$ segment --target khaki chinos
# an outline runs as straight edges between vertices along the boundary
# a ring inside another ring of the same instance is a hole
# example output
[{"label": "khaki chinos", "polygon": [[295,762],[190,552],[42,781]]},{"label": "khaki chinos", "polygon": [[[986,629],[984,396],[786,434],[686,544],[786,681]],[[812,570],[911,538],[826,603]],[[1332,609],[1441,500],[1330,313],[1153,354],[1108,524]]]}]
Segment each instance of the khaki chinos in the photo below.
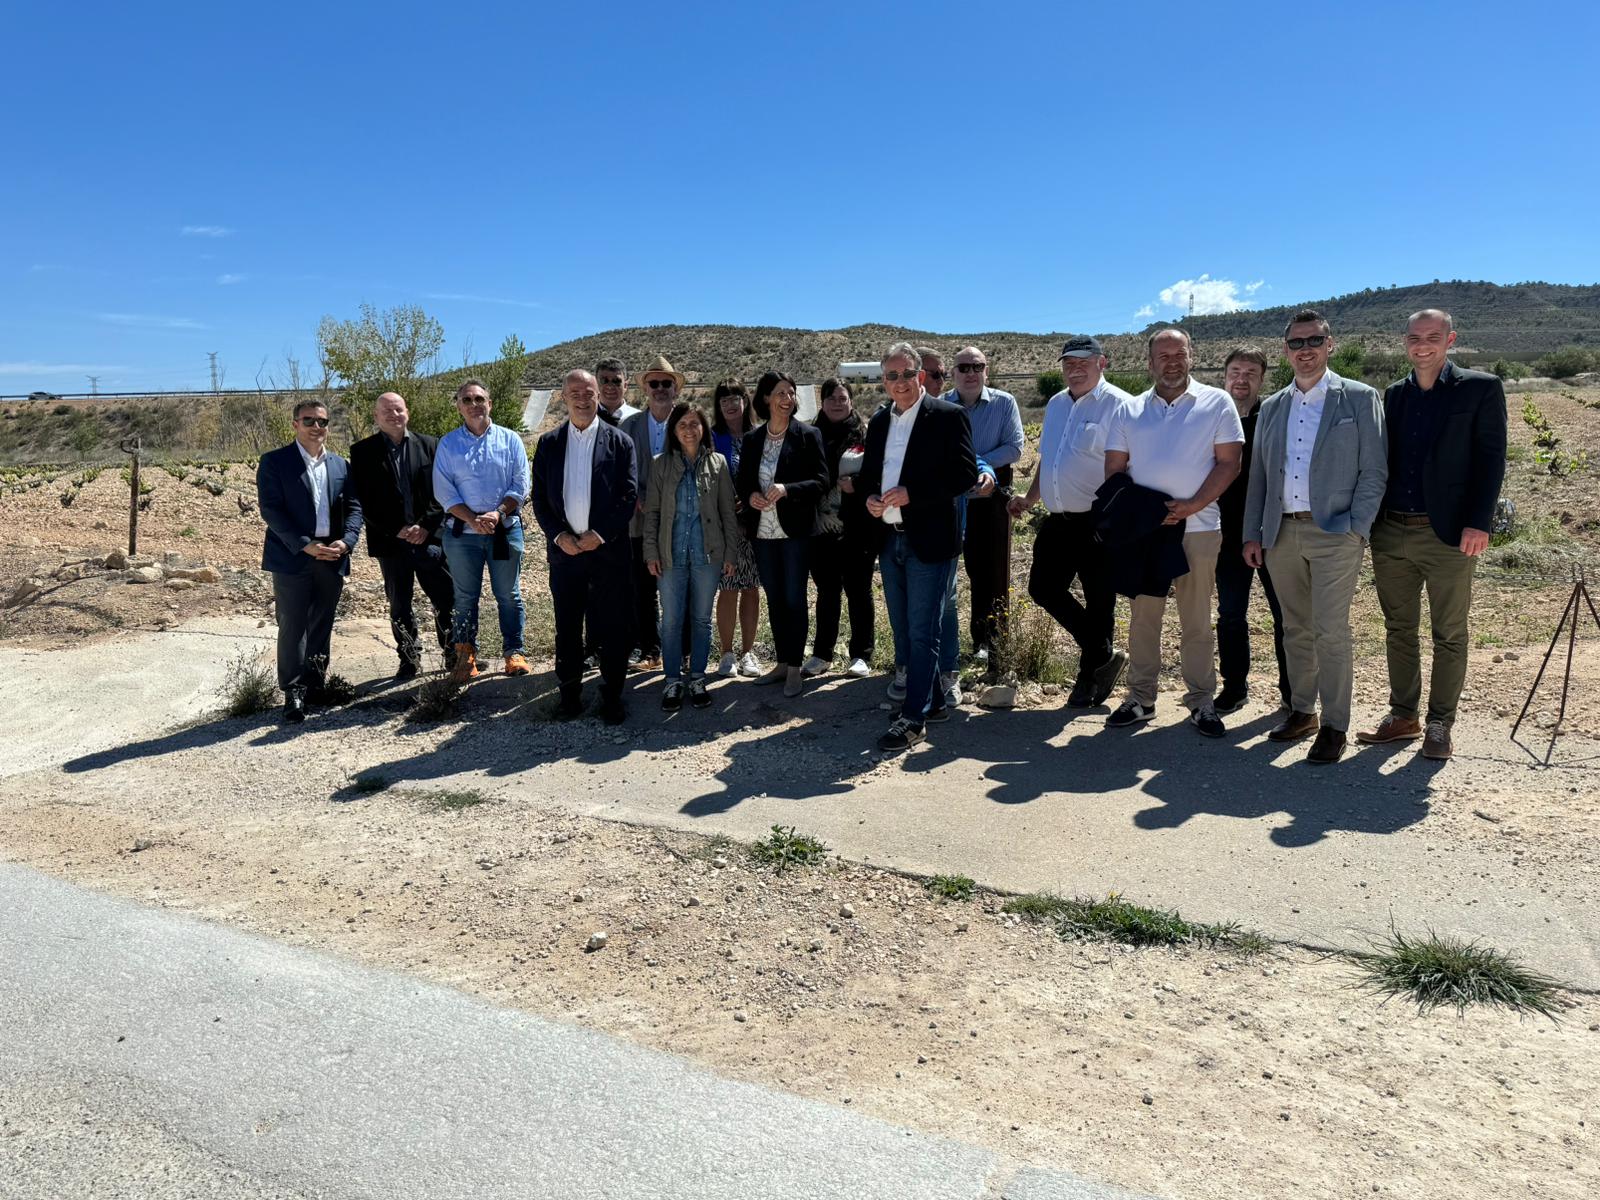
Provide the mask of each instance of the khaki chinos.
[{"label": "khaki chinos", "polygon": [[[1223,538],[1220,530],[1184,533],[1183,546],[1190,570],[1172,583],[1179,616],[1181,670],[1186,688],[1184,703],[1192,711],[1212,701],[1216,686],[1215,641],[1212,612],[1217,560]],[[1167,597],[1133,596],[1128,641],[1128,684],[1130,697],[1147,709],[1155,704],[1161,657],[1161,633]]]},{"label": "khaki chinos", "polygon": [[1388,674],[1391,686],[1390,713],[1413,721],[1419,717],[1422,683],[1419,634],[1423,588],[1427,590],[1433,649],[1427,720],[1453,724],[1468,668],[1468,620],[1476,558],[1440,540],[1426,515],[1383,513],[1372,530],[1373,569],[1379,602],[1385,619]]},{"label": "khaki chinos", "polygon": [[1350,622],[1350,609],[1366,544],[1357,532],[1329,533],[1320,528],[1307,513],[1286,513],[1281,523],[1274,544],[1265,551],[1266,563],[1284,615],[1283,636],[1293,712],[1315,713],[1320,698],[1321,723],[1342,733],[1348,732],[1353,686],[1353,641]]}]

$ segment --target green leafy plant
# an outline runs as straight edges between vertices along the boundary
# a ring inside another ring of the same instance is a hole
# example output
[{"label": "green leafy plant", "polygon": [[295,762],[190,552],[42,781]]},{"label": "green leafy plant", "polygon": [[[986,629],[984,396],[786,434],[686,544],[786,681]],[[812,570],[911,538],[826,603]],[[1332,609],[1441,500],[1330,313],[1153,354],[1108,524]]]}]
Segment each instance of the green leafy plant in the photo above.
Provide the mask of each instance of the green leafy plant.
[{"label": "green leafy plant", "polygon": [[1063,938],[1105,940],[1138,946],[1198,944],[1229,947],[1245,953],[1260,953],[1269,947],[1265,938],[1234,923],[1214,924],[1186,921],[1176,910],[1162,910],[1134,904],[1113,893],[1102,899],[1065,898],[1046,892],[1016,897],[1003,906],[1003,910],[1053,927]]},{"label": "green leafy plant", "polygon": [[1365,974],[1364,985],[1387,996],[1401,996],[1414,1000],[1422,1013],[1448,1004],[1463,1012],[1470,1004],[1500,1007],[1521,1013],[1535,1013],[1556,1020],[1559,982],[1524,967],[1515,958],[1476,942],[1440,936],[1430,931],[1425,937],[1411,938],[1392,929],[1389,937],[1370,951],[1351,955]]},{"label": "green leafy plant", "polygon": [[418,798],[434,810],[445,812],[456,812],[489,803],[488,798],[475,791],[469,790],[437,790],[418,793]]},{"label": "green leafy plant", "polygon": [[795,867],[809,867],[822,863],[828,852],[828,847],[818,839],[808,835],[798,834],[793,826],[787,827],[772,825],[769,835],[753,843],[750,848],[751,857],[757,862],[772,867],[778,874]]},{"label": "green leafy plant", "polygon": [[976,882],[969,877],[958,874],[939,874],[927,880],[925,886],[933,895],[952,901],[969,901],[974,895],[976,888]]}]

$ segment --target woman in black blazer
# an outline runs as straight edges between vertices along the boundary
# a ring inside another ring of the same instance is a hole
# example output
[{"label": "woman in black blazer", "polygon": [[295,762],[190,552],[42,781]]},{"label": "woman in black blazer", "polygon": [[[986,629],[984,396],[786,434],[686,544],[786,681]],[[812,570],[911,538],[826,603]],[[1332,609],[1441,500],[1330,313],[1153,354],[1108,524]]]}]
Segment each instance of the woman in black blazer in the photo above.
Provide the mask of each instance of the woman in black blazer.
[{"label": "woman in black blazer", "polygon": [[821,436],[815,428],[795,419],[796,385],[791,376],[773,370],[761,376],[752,401],[757,416],[766,422],[744,436],[735,488],[746,504],[743,516],[746,534],[754,548],[757,567],[767,599],[776,659],[774,667],[755,681],[762,684],[783,681],[785,696],[796,697],[802,692],[802,665],[808,628],[807,588],[810,538],[816,522],[818,505],[829,483]]}]

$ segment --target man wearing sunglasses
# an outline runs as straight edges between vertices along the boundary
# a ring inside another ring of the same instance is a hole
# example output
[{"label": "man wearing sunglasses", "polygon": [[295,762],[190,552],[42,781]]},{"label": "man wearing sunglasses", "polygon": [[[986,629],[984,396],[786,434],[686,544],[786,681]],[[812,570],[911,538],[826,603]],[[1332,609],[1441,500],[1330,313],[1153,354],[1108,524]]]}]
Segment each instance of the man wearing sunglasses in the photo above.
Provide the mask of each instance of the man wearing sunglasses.
[{"label": "man wearing sunglasses", "polygon": [[926,394],[918,353],[910,344],[897,341],[881,357],[884,385],[892,403],[872,416],[866,435],[862,467],[856,487],[866,493],[866,505],[881,545],[880,562],[886,605],[897,645],[903,645],[908,682],[900,713],[877,743],[881,750],[901,751],[923,739],[926,722],[948,719],[948,707],[936,686],[945,600],[961,548],[959,498],[976,485],[979,475],[966,412],[958,405]]},{"label": "man wearing sunglasses", "polygon": [[257,471],[258,506],[267,527],[261,567],[272,574],[277,629],[277,678],[285,697],[283,720],[292,724],[304,721],[308,699],[314,701],[325,684],[335,612],[349,568],[349,554],[359,538],[363,522],[362,508],[349,482],[347,461],[325,449],[329,419],[325,404],[308,400],[297,403],[293,412],[295,441],[262,456]]},{"label": "man wearing sunglasses", "polygon": [[632,659],[642,671],[660,666],[660,640],[657,581],[645,563],[643,548],[643,518],[651,463],[665,451],[667,423],[686,378],[660,355],[640,376],[640,384],[647,401],[646,410],[635,413],[621,423],[621,431],[633,440],[638,496],[635,515],[629,529],[633,555],[634,601],[634,655]]},{"label": "man wearing sunglasses", "polygon": [[1018,404],[1013,394],[987,386],[987,359],[979,348],[969,345],[955,354],[955,397],[969,415],[975,455],[987,464],[991,474],[982,476],[967,505],[963,553],[970,594],[970,630],[974,659],[987,665],[993,644],[1001,634],[1007,618],[1012,527],[1007,509],[1013,464],[1020,459],[1025,439]]},{"label": "man wearing sunglasses", "polygon": [[1345,751],[1353,681],[1353,653],[1349,613],[1367,540],[1382,502],[1388,473],[1387,448],[1381,404],[1376,390],[1326,369],[1335,343],[1327,320],[1309,308],[1295,314],[1285,329],[1285,351],[1295,373],[1294,381],[1262,403],[1253,450],[1242,531],[1244,562],[1251,568],[1267,567],[1283,616],[1283,643],[1290,688],[1290,712],[1267,736],[1275,742],[1294,742],[1316,734],[1306,760],[1314,764],[1336,763]]},{"label": "man wearing sunglasses", "polygon": [[624,402],[628,374],[621,359],[607,356],[595,365],[594,373],[599,389],[598,418],[615,427],[641,410]]},{"label": "man wearing sunglasses", "polygon": [[[1459,368],[1447,357],[1456,337],[1450,314],[1427,308],[1409,317],[1404,343],[1414,371],[1385,391],[1384,406],[1389,437],[1389,475],[1382,516],[1372,530],[1373,572],[1386,627],[1387,664],[1390,684],[1389,712],[1374,730],[1357,733],[1358,741],[1375,744],[1423,738],[1422,756],[1441,761],[1453,755],[1451,732],[1468,665],[1468,618],[1475,565],[1486,547],[1505,471],[1507,414],[1502,382],[1491,374]],[[1427,588],[1433,652],[1425,725],[1421,721],[1422,678],[1418,635],[1422,589]]]}]

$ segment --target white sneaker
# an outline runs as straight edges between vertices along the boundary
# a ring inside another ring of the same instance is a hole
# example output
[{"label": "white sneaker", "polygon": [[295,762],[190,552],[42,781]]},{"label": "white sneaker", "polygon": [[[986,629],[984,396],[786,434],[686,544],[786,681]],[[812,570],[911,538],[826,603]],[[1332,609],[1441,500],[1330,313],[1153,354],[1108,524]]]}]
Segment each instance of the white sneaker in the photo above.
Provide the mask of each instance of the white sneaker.
[{"label": "white sneaker", "polygon": [[856,678],[864,678],[870,675],[871,669],[868,663],[860,658],[853,658],[847,668],[845,673]]},{"label": "white sneaker", "polygon": [[740,659],[738,663],[738,674],[743,677],[752,678],[760,676],[765,672],[753,652],[746,652]]},{"label": "white sneaker", "polygon": [[962,701],[962,694],[958,674],[952,673],[941,673],[939,677],[939,685],[943,693],[945,705],[952,707],[959,706]]},{"label": "white sneaker", "polygon": [[726,677],[733,676],[737,669],[737,658],[731,651],[722,655],[716,671],[719,676]]},{"label": "white sneaker", "polygon": [[890,700],[897,701],[903,701],[907,694],[907,669],[903,667],[896,667],[893,679],[887,689],[887,695]]},{"label": "white sneaker", "polygon": [[826,661],[817,656],[813,655],[806,660],[801,668],[802,674],[808,677],[818,676],[828,671],[832,665],[831,660]]}]

